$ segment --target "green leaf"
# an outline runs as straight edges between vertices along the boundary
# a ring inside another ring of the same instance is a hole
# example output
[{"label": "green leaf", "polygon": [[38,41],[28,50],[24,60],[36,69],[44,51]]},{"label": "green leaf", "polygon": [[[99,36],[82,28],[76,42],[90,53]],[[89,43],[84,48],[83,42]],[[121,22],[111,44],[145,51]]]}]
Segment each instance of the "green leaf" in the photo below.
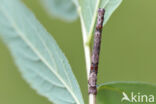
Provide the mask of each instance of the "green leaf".
[{"label": "green leaf", "polygon": [[72,21],[76,20],[78,16],[77,11],[76,5],[78,5],[78,1],[76,0],[40,0],[42,5],[43,5],[43,7],[47,10],[49,14],[53,16],[63,20],[66,21]]},{"label": "green leaf", "polygon": [[57,104],[84,104],[81,93],[80,88],[76,80],[69,64],[66,58],[60,49],[57,45],[55,41],[51,36],[36,19],[34,15],[18,0],[0,0],[0,35],[5,42],[9,48],[14,58],[17,65],[22,73],[24,77],[30,84],[34,89],[36,89],[39,94],[45,96],[51,101],[52,101]]},{"label": "green leaf", "polygon": [[[154,97],[156,97],[156,85],[148,84],[150,83],[136,82],[113,82],[109,83],[106,83],[102,85],[101,84],[98,88],[97,100],[98,104],[155,104],[155,102],[152,102]],[[135,101],[134,99],[135,96]]]},{"label": "green leaf", "polygon": [[84,42],[86,42],[90,43],[90,42],[92,35],[92,34],[96,20],[96,19],[98,8],[105,8],[106,12],[104,18],[105,18],[104,20],[104,24],[106,24],[106,23],[109,19],[111,15],[120,4],[123,1],[121,0],[79,0],[80,6],[79,11],[82,27],[83,31],[83,35],[86,35],[83,37],[88,37],[86,38],[85,38]]}]

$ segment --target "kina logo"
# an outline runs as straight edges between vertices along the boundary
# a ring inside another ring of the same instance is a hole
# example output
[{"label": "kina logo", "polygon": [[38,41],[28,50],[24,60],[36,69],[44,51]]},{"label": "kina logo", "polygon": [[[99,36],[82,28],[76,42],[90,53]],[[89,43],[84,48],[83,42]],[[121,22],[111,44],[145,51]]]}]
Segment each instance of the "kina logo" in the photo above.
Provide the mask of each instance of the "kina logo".
[{"label": "kina logo", "polygon": [[121,102],[122,102],[126,101],[136,103],[134,102],[138,103],[136,102],[144,103],[142,102],[147,103],[151,103],[155,102],[155,98],[154,95],[150,94],[151,95],[142,94],[138,92],[138,93],[131,92],[130,94],[130,98],[124,91],[122,94],[123,96],[121,100]]}]

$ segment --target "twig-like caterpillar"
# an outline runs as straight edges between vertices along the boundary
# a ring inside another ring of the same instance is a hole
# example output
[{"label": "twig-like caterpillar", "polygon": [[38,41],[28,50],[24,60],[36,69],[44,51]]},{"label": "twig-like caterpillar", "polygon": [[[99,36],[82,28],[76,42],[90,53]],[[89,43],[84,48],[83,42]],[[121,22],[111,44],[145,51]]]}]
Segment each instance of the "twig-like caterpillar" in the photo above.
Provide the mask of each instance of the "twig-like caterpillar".
[{"label": "twig-like caterpillar", "polygon": [[88,90],[89,94],[93,94],[96,95],[97,93],[96,83],[97,79],[98,66],[99,60],[100,46],[101,42],[101,38],[103,25],[104,17],[105,9],[103,9],[99,8],[98,13],[97,21],[94,37],[94,44],[92,53],[91,62],[90,75],[89,73],[88,88],[89,86]]}]

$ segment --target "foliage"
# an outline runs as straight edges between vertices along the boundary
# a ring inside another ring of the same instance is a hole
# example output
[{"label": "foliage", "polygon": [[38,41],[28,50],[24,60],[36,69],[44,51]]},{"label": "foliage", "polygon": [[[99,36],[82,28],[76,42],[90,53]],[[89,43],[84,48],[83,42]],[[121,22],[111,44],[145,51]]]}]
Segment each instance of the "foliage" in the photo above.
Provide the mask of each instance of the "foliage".
[{"label": "foliage", "polygon": [[[22,73],[23,76],[38,93],[48,98],[52,102],[59,104],[84,104],[81,92],[77,81],[66,58],[58,46],[55,41],[39,22],[37,20],[33,14],[18,0],[0,0],[0,35],[9,48],[16,63]],[[89,45],[92,38],[93,30],[95,26],[96,17],[98,8],[105,8],[106,11],[104,25],[106,24],[112,14],[120,4],[123,0],[78,0],[80,1],[74,0],[40,0],[43,5],[46,9],[51,15],[59,18],[66,21],[74,21],[79,15],[81,23],[83,39],[85,52],[87,63],[90,59],[90,54],[89,52],[91,47]],[[156,97],[156,89],[155,85],[145,83],[133,82],[113,82],[111,83],[105,83],[99,86],[98,91],[97,100],[98,104],[121,104],[121,100],[123,92],[127,93],[129,95],[132,90],[135,93],[148,93],[146,94],[153,93]],[[89,64],[86,66],[90,66]]]}]

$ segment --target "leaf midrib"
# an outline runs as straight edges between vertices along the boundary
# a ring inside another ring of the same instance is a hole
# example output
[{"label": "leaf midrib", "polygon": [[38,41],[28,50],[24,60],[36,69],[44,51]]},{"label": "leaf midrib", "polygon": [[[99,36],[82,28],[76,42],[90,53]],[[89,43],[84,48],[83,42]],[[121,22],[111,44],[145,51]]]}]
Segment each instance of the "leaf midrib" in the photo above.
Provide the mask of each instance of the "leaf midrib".
[{"label": "leaf midrib", "polygon": [[[46,49],[48,53],[50,56],[51,61],[54,62],[56,70],[59,69],[58,68],[58,67],[56,63],[57,62],[53,60],[54,56],[52,52],[50,52],[50,51],[43,39],[41,37],[39,33],[38,36],[38,37],[43,44],[43,45]],[[72,89],[72,85],[68,75],[67,74],[66,70],[65,69],[61,69],[64,71],[67,78]],[[61,58],[58,58],[58,61],[59,59],[62,63],[65,68],[65,64],[62,62]],[[35,31],[37,31],[36,28],[32,27]],[[58,56],[59,56],[57,51],[56,54]],[[31,23],[29,21],[26,22]],[[31,25],[31,24],[30,23],[30,25]],[[56,71],[56,72],[57,72],[58,71]]]},{"label": "leaf midrib", "polygon": [[93,30],[96,20],[97,11],[100,4],[101,0],[97,0],[96,6],[95,7],[95,11],[94,11],[91,23],[91,27],[88,29],[91,29],[87,31],[85,22],[83,16],[81,9],[82,9],[80,5],[78,8],[78,10],[77,8],[81,21],[81,25],[84,25],[83,28],[85,32],[83,32],[83,35],[87,36],[86,37],[85,44],[88,45],[89,45],[92,37],[92,34]]},{"label": "leaf midrib", "polygon": [[16,24],[8,14],[6,10],[4,9],[6,8],[0,7],[0,9],[6,17],[7,19],[8,17],[8,19],[12,25],[14,29],[15,29],[19,36],[19,38],[20,36],[22,40],[26,42],[25,43],[35,52],[33,53],[36,53],[39,58],[40,58],[43,63],[45,63],[45,64],[56,76],[64,85],[71,94],[72,96],[75,100],[77,104],[81,104],[80,103],[76,96],[73,92],[74,91],[70,90],[70,88],[66,83],[57,72],[54,71],[54,70],[50,65],[42,56],[40,53],[39,51],[38,53],[38,51],[31,43],[20,30]]}]

